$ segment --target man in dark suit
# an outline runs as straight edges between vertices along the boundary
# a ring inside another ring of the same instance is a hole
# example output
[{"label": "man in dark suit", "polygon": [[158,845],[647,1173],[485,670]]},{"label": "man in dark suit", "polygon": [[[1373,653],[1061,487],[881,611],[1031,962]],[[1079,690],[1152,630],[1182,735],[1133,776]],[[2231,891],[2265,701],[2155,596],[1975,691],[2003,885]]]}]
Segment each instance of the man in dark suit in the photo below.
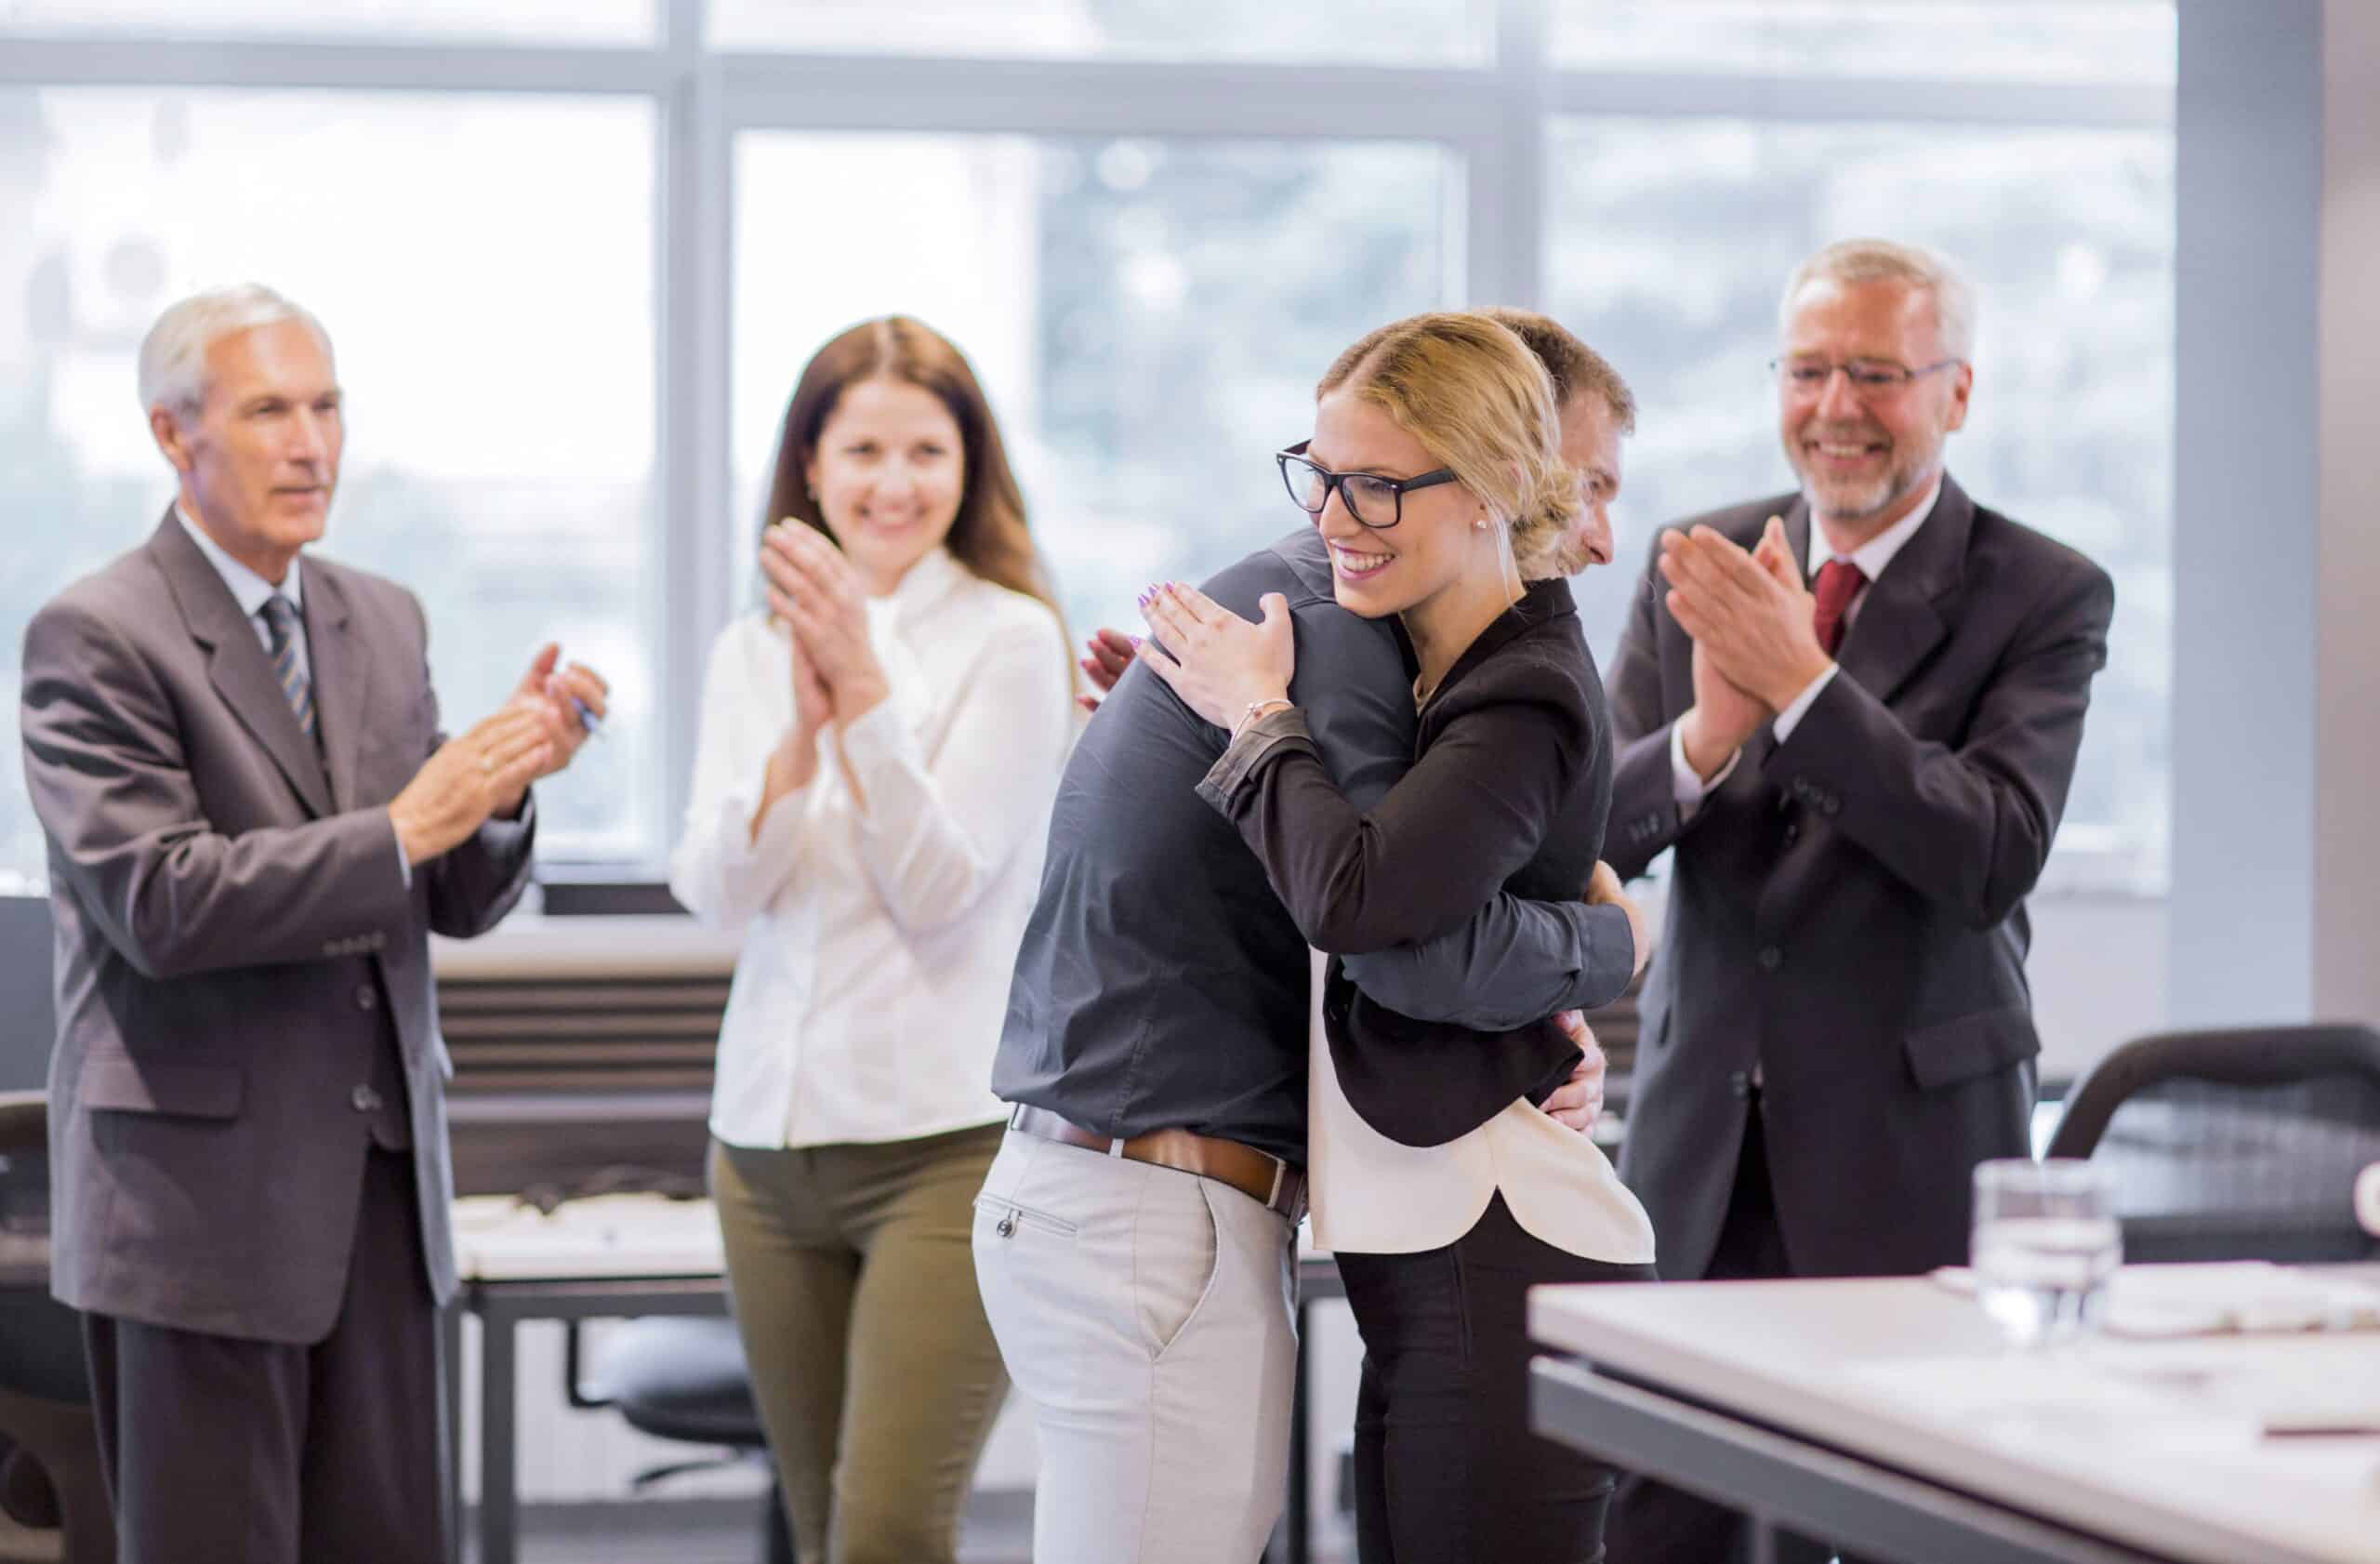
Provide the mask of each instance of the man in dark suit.
[{"label": "man in dark suit", "polygon": [[84,1312],[105,1462],[125,1560],[268,1563],[442,1560],[435,1308],[454,1292],[443,1079],[452,1071],[436,1024],[427,936],[478,934],[503,916],[525,884],[533,833],[526,788],[568,762],[603,708],[603,682],[544,647],[505,708],[454,740],[440,736],[419,603],[394,584],[301,553],[323,534],[342,444],[340,397],[327,338],[312,317],[264,288],[205,293],[167,310],[141,347],[140,389],[154,437],[178,476],[178,499],[148,542],[60,593],[30,624],[23,655],[22,734],[31,797],[47,835],[57,955],[58,1040],[50,1075],[55,1293]]},{"label": "man in dark suit", "polygon": [[[1974,311],[1968,288],[1937,257],[1880,241],[1847,241],[1814,255],[1787,287],[1778,373],[1781,435],[1802,491],[1719,510],[1664,532],[1633,605],[1610,683],[1620,749],[1606,856],[1625,878],[1674,848],[1666,929],[1642,998],[1642,1045],[1620,1172],[1654,1217],[1665,1279],[1915,1274],[1964,1257],[1973,1166],[1986,1158],[2027,1155],[2037,1047],[2024,968],[2030,931],[2024,906],[2050,850],[2073,772],[2092,677],[2104,662],[2113,586],[2091,561],[1970,498],[1943,471],[1943,447],[1969,406]],[[1726,1559],[1739,1526],[1730,1513],[1638,1480],[1615,1508],[1611,1557],[1628,1561]]]}]

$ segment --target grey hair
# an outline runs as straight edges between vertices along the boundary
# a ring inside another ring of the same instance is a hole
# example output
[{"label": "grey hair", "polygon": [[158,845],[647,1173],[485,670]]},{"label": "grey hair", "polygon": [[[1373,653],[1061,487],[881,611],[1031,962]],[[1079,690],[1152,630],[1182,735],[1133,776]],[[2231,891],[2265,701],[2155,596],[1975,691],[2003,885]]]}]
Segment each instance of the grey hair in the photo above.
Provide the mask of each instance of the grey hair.
[{"label": "grey hair", "polygon": [[162,407],[178,413],[192,412],[202,405],[207,389],[206,355],[213,343],[234,333],[291,320],[302,321],[314,333],[327,357],[332,352],[329,337],[316,316],[280,294],[258,284],[243,284],[205,290],[168,306],[144,337],[138,356],[138,387],[144,413]]},{"label": "grey hair", "polygon": [[1805,259],[1790,277],[1780,305],[1780,325],[1789,324],[1795,298],[1810,282],[1823,278],[1844,283],[1895,281],[1924,289],[1932,299],[1945,352],[1964,362],[1973,360],[1977,307],[1972,287],[1947,258],[1932,251],[1883,239],[1855,238],[1830,244]]}]

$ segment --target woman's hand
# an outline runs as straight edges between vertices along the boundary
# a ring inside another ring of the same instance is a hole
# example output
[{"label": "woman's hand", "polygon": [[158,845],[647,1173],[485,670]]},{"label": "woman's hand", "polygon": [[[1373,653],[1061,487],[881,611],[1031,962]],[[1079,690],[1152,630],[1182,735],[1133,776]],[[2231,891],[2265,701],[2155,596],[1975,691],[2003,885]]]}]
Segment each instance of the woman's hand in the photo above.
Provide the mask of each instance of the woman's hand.
[{"label": "woman's hand", "polygon": [[771,811],[787,796],[807,786],[817,771],[819,734],[834,720],[833,696],[805,654],[798,635],[787,636],[789,673],[794,696],[794,718],[768,756],[761,795],[749,825],[749,834],[756,842]]},{"label": "woman's hand", "polygon": [[[829,693],[831,722],[844,727],[885,699],[890,688],[868,637],[865,593],[855,572],[830,540],[808,524],[792,521],[770,527],[764,535],[760,557],[771,608],[792,627],[799,650],[817,682]],[[796,669],[796,690],[800,696],[803,675]]]},{"label": "woman's hand", "polygon": [[1139,605],[1155,639],[1142,643],[1138,655],[1205,721],[1234,732],[1252,704],[1285,701],[1294,665],[1294,646],[1285,597],[1269,592],[1261,601],[1263,621],[1253,625],[1220,606],[1195,589],[1169,583],[1144,593]]}]

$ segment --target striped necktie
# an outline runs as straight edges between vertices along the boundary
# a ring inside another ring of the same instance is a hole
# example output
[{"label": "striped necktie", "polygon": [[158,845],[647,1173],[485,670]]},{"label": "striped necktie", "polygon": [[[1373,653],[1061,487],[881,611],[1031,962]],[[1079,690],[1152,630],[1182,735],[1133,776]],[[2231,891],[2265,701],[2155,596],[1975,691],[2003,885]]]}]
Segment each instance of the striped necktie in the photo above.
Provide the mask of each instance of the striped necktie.
[{"label": "striped necktie", "polygon": [[297,639],[300,630],[297,607],[286,597],[275,592],[259,611],[268,627],[272,669],[300,727],[310,741],[319,744],[317,722],[310,679],[298,659]]}]

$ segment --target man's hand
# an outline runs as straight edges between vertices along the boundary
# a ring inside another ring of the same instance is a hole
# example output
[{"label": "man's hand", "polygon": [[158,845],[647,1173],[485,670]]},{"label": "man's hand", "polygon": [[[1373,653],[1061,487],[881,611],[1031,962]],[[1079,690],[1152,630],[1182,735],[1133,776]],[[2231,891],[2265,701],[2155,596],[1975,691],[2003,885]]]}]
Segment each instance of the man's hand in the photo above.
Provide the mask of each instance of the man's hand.
[{"label": "man's hand", "polygon": [[1717,775],[1771,714],[1768,708],[1719,673],[1704,645],[1697,640],[1692,646],[1691,662],[1694,705],[1677,720],[1686,763],[1705,784]]},{"label": "man's hand", "polygon": [[506,798],[518,799],[535,776],[543,774],[552,761],[552,745],[540,712],[509,703],[493,715],[441,747],[390,803],[388,811],[409,865],[417,868],[451,850],[474,834]]},{"label": "man's hand", "polygon": [[1673,616],[1708,657],[1714,672],[1774,711],[1783,709],[1832,664],[1815,637],[1812,598],[1796,575],[1778,574],[1773,562],[1783,547],[1781,520],[1772,516],[1763,541],[1772,562],[1765,564],[1711,527],[1699,526],[1690,535],[1664,534],[1660,568],[1671,588],[1666,602]]},{"label": "man's hand", "polygon": [[[608,683],[594,669],[580,662],[560,667],[560,644],[549,643],[540,647],[505,707],[536,714],[550,747],[546,765],[529,778],[530,784],[565,769],[608,714]],[[526,790],[526,785],[499,802],[495,814],[502,818],[517,815]]]},{"label": "man's hand", "polygon": [[1084,710],[1096,712],[1104,696],[1112,691],[1136,655],[1138,640],[1114,629],[1102,628],[1084,643],[1088,656],[1078,660],[1078,665],[1097,694],[1078,696],[1077,702]]},{"label": "man's hand", "polygon": [[1632,978],[1642,974],[1651,955],[1652,941],[1648,924],[1641,908],[1624,891],[1615,870],[1606,862],[1598,860],[1582,898],[1591,905],[1619,906],[1624,912],[1633,940]]},{"label": "man's hand", "polygon": [[1584,1057],[1563,1086],[1557,1089],[1543,1105],[1543,1111],[1567,1127],[1581,1133],[1589,1133],[1603,1109],[1607,1059],[1579,1011],[1564,1011],[1553,1017],[1551,1021],[1582,1050]]}]

